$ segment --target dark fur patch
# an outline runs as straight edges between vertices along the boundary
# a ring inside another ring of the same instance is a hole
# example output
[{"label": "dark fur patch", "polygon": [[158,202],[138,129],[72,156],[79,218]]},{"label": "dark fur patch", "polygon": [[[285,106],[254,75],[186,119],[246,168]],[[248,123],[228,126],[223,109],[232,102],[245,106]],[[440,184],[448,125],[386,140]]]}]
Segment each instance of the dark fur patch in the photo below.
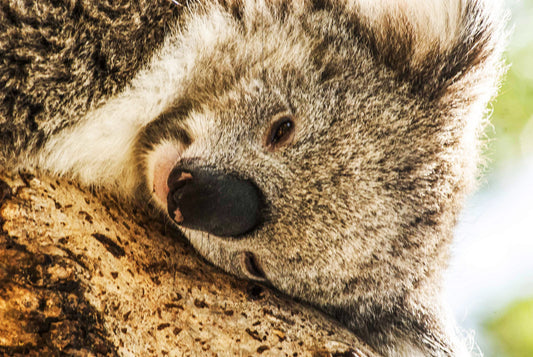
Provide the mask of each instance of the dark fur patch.
[{"label": "dark fur patch", "polygon": [[13,193],[11,188],[5,181],[1,180],[0,181],[0,207],[6,200],[10,199]]},{"label": "dark fur patch", "polygon": [[184,128],[180,127],[181,122],[185,119],[190,112],[195,109],[195,102],[191,100],[181,99],[145,127],[141,135],[138,139],[138,144],[136,146],[140,153],[150,151],[155,145],[163,140],[175,140],[182,143],[186,146],[192,142],[190,137]]},{"label": "dark fur patch", "polygon": [[[333,316],[347,325],[360,337],[372,346],[393,346],[396,339],[400,336],[410,341],[411,345],[430,351],[437,350],[445,356],[454,356],[453,352],[450,348],[446,335],[440,330],[437,320],[428,312],[419,312],[415,316],[402,297],[392,297],[382,297],[381,302],[364,301],[360,300],[355,302],[351,306],[344,308],[326,308]],[[367,313],[360,313],[365,309]]]},{"label": "dark fur patch", "polygon": [[312,0],[311,3],[312,9],[316,11],[327,10],[331,10],[333,7],[331,1],[327,0]]}]

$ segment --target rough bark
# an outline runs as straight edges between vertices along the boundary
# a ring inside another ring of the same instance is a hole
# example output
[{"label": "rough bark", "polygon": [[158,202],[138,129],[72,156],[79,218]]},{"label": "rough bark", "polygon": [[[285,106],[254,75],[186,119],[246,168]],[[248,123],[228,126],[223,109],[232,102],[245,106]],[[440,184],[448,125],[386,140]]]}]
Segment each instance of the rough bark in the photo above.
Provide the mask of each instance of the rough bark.
[{"label": "rough bark", "polygon": [[350,332],[316,310],[297,303],[263,286],[239,280],[225,274],[202,260],[176,231],[143,212],[125,207],[110,197],[98,197],[66,181],[24,174],[9,175],[0,173],[0,354],[13,356],[20,355],[157,356],[210,355],[336,356],[376,356],[373,352]]}]

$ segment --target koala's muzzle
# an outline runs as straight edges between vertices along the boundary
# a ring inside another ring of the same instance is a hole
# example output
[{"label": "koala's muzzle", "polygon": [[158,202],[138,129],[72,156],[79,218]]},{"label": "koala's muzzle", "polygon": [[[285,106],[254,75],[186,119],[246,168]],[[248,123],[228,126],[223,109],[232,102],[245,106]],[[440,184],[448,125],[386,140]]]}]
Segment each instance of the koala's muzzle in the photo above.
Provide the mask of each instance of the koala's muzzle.
[{"label": "koala's muzzle", "polygon": [[171,172],[168,179],[169,192],[167,198],[167,207],[169,215],[180,225],[187,228],[203,231],[221,237],[237,237],[250,231],[260,224],[263,201],[259,190],[252,182],[238,178],[234,176],[217,173],[206,170],[185,170],[176,166]]}]

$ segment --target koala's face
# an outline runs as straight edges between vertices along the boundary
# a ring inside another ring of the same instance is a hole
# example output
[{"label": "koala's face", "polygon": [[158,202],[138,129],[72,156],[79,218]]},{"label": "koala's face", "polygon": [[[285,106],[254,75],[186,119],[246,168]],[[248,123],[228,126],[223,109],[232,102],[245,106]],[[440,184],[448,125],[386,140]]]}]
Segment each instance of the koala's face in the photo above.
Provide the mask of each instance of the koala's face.
[{"label": "koala's face", "polygon": [[[348,35],[343,50],[339,52],[338,43],[322,44],[309,39],[292,38],[290,28],[285,35],[285,46],[277,47],[275,40],[264,39],[254,48],[254,38],[235,38],[221,44],[222,49],[197,60],[175,104],[149,126],[144,135],[146,183],[153,199],[183,231],[197,250],[212,263],[236,275],[269,283],[284,292],[322,306],[349,306],[356,299],[382,294],[394,296],[418,283],[421,277],[432,274],[425,262],[447,253],[432,241],[425,241],[423,232],[442,233],[436,228],[441,198],[452,193],[453,187],[439,178],[446,169],[446,160],[439,159],[454,137],[437,137],[438,116],[430,101],[415,97],[389,70],[375,63],[369,50]],[[428,140],[426,135],[436,135],[436,140]]]},{"label": "koala's face", "polygon": [[149,161],[151,185],[155,201],[177,223],[199,252],[216,265],[238,276],[269,282],[286,293],[320,304],[344,305],[357,294],[369,293],[370,287],[384,291],[398,289],[392,282],[412,269],[401,270],[405,265],[403,256],[408,240],[400,241],[398,236],[406,234],[399,223],[415,209],[409,192],[398,194],[405,187],[396,168],[411,160],[417,148],[416,140],[407,135],[408,128],[404,128],[394,116],[415,114],[417,109],[384,96],[383,89],[367,81],[368,74],[348,80],[322,82],[319,72],[280,71],[252,80],[246,79],[226,94],[182,115],[179,108],[163,115],[158,126],[179,128],[174,139],[169,136],[155,145]]}]

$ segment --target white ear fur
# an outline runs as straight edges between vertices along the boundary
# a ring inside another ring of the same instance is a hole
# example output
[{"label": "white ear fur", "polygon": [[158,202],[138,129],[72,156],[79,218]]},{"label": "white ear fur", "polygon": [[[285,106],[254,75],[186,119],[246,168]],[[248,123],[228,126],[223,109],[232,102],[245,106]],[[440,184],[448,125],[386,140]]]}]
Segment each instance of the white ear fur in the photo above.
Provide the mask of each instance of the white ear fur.
[{"label": "white ear fur", "polygon": [[[391,26],[406,26],[402,22],[407,21],[415,31],[416,41],[422,48],[437,41],[443,45],[452,43],[457,36],[460,29],[461,14],[465,11],[465,0],[451,0],[447,1],[437,0],[362,0],[355,3],[360,9],[360,14],[364,15],[369,23],[373,22],[375,27],[387,28]],[[400,22],[392,24],[386,21],[390,18],[397,18],[402,20]]]},{"label": "white ear fur", "polygon": [[472,30],[465,27],[467,18],[468,7],[482,9],[485,17],[492,18],[494,13],[501,10],[501,2],[492,0],[364,0],[356,0],[349,3],[350,8],[357,11],[365,20],[374,30],[385,35],[392,32],[397,33],[406,33],[405,29],[410,29],[414,46],[412,56],[411,63],[419,63],[424,61],[429,52],[435,50],[439,53],[445,53],[454,46],[466,35],[465,31]]}]

